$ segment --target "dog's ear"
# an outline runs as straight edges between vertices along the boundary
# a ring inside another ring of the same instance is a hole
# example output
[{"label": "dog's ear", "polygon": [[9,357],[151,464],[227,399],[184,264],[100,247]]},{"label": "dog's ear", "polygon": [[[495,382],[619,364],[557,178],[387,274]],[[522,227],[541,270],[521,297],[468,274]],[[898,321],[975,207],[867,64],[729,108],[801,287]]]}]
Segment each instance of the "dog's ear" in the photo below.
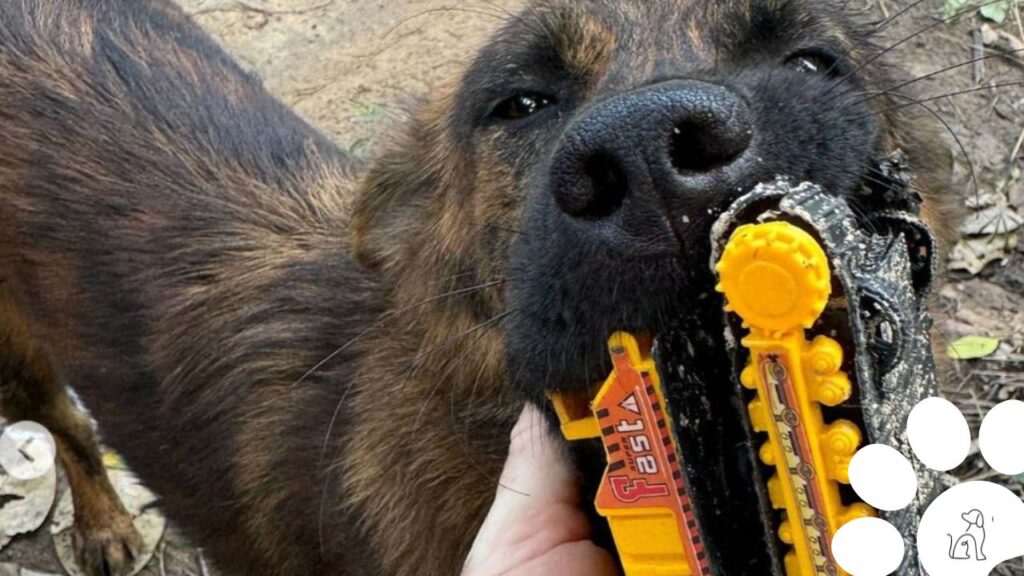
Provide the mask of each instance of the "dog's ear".
[{"label": "dog's ear", "polygon": [[360,185],[353,211],[352,227],[355,256],[366,267],[377,268],[395,263],[407,242],[408,237],[417,226],[418,220],[428,210],[436,185],[430,166],[425,164],[422,152],[411,146],[402,146],[385,153],[372,167]]},{"label": "dog's ear", "polygon": [[970,510],[972,511],[962,514],[962,519],[966,522],[971,525],[975,525],[979,527],[983,527],[984,523],[984,519],[982,513],[978,510]]},{"label": "dog's ear", "polygon": [[439,201],[445,192],[446,184],[464,161],[459,159],[448,130],[452,105],[453,87],[448,87],[434,100],[426,104],[373,165],[359,186],[353,208],[352,228],[355,256],[363,265],[374,268],[387,267],[396,263],[404,249],[410,245],[418,230],[427,225],[432,213],[440,210]]}]

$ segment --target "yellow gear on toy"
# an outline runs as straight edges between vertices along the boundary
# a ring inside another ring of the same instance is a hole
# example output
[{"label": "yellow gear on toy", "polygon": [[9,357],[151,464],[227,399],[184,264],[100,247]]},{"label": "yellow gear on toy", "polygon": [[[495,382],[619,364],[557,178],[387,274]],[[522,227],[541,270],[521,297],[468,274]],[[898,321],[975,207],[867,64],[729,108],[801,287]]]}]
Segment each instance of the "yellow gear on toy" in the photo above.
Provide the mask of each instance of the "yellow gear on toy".
[{"label": "yellow gear on toy", "polygon": [[716,269],[721,279],[717,289],[725,293],[728,303],[727,310],[738,313],[746,325],[767,331],[783,331],[797,327],[810,328],[826,307],[831,290],[830,273],[826,253],[810,234],[796,226],[781,221],[762,224],[745,225],[737,229],[730,240]]},{"label": "yellow gear on toy", "polygon": [[768,482],[767,490],[772,506],[785,512],[777,533],[781,541],[791,548],[784,559],[787,576],[846,576],[831,557],[831,539],[842,525],[856,518],[875,514],[871,508],[861,502],[843,503],[838,484],[849,484],[849,463],[862,441],[861,431],[849,420],[826,421],[821,406],[835,407],[850,398],[854,389],[843,369],[843,349],[838,342],[822,335],[808,341],[804,330],[812,328],[827,306],[831,290],[831,274],[826,254],[811,234],[792,224],[780,221],[739,227],[732,236],[716,269],[721,279],[717,289],[725,294],[728,310],[737,313],[751,332],[741,343],[750,353],[750,362],[741,375],[741,385],[757,393],[748,406],[753,430],[768,434],[768,440],[759,451],[760,460],[777,471]]}]

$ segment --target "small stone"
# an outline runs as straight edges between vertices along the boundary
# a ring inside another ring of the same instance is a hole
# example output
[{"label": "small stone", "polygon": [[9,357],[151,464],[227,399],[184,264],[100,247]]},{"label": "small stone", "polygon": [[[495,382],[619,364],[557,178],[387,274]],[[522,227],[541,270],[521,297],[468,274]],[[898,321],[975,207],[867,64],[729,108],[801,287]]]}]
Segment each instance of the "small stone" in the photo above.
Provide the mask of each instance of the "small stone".
[{"label": "small stone", "polygon": [[245,18],[244,23],[245,27],[251,30],[259,30],[264,28],[269,22],[267,15],[261,12],[249,12]]},{"label": "small stone", "polygon": [[1008,203],[1019,210],[1024,209],[1024,181],[1018,180],[1010,184],[1008,191]]}]

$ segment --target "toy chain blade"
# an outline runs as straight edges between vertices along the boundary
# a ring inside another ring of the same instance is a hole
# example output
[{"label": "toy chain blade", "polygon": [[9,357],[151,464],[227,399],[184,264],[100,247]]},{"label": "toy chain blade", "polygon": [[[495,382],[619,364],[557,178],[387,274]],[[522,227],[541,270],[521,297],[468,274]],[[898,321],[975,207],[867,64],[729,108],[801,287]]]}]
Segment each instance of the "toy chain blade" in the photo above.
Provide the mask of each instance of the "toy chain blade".
[{"label": "toy chain blade", "polygon": [[807,183],[795,186],[781,180],[756,187],[722,215],[712,231],[713,265],[724,299],[712,293],[678,319],[678,328],[651,339],[616,333],[608,344],[616,368],[591,400],[558,395],[552,397],[568,439],[601,438],[609,463],[597,495],[597,510],[608,520],[626,576],[711,575],[845,576],[831,554],[831,540],[841,527],[855,518],[877,514],[849,489],[848,465],[856,450],[867,442],[894,446],[914,463],[923,486],[911,508],[882,515],[905,535],[908,553],[899,575],[921,573],[914,549],[917,520],[947,479],[917,463],[903,431],[909,411],[921,400],[937,394],[928,330],[931,324],[923,309],[933,273],[935,246],[929,230],[916,216],[917,203],[910,197],[898,197],[893,210],[872,210],[868,221],[857,217],[846,201]]}]

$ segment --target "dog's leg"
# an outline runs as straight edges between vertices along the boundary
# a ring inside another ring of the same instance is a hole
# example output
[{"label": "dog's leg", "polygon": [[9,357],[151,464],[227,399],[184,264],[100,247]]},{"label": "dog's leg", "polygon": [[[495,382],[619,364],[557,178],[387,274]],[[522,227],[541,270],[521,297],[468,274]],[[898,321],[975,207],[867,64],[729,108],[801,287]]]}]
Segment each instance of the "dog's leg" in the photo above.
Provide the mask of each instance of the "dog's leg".
[{"label": "dog's leg", "polygon": [[120,576],[129,572],[142,543],[130,516],[114,490],[106,473],[91,425],[86,415],[78,409],[42,355],[20,331],[4,323],[9,320],[0,301],[0,415],[10,423],[25,420],[35,421],[47,428],[56,439],[58,455],[67,477],[75,506],[74,547],[79,566],[90,576]]}]

